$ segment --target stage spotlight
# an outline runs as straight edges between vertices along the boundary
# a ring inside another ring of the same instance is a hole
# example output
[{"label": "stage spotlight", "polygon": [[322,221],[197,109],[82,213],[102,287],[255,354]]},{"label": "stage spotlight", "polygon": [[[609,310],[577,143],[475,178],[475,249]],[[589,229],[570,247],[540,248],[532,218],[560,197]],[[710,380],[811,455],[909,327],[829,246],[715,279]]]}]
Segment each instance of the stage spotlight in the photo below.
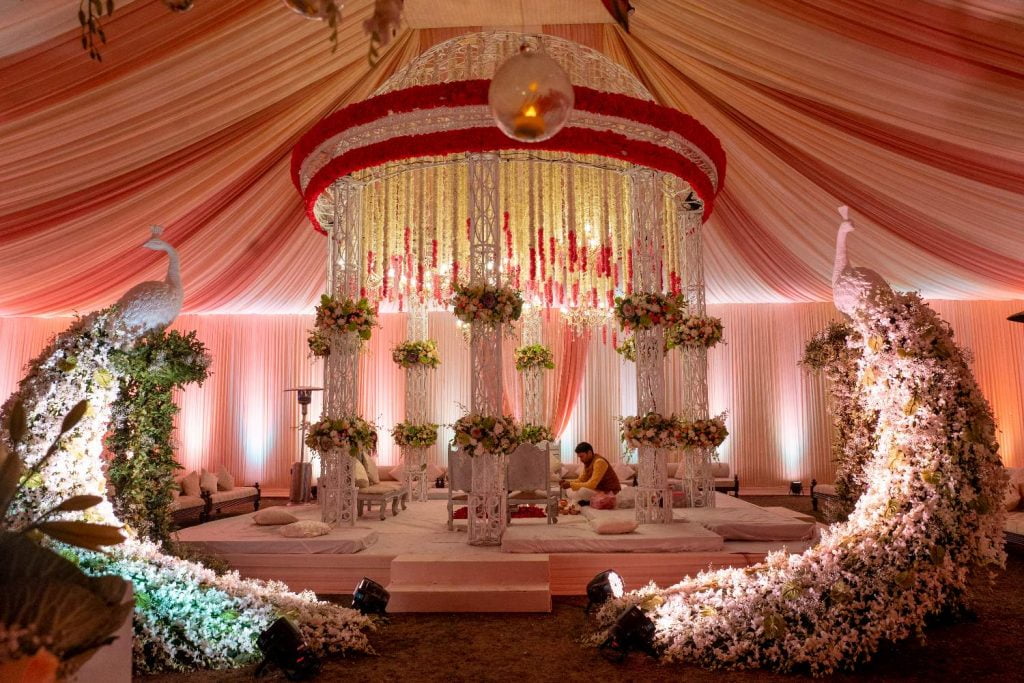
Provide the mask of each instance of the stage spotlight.
[{"label": "stage spotlight", "polygon": [[594,606],[602,604],[613,597],[618,598],[622,597],[624,590],[623,582],[621,576],[613,570],[609,569],[598,574],[588,583],[586,591],[589,600],[587,608],[588,613]]},{"label": "stage spotlight", "polygon": [[309,651],[301,634],[293,623],[286,618],[280,617],[257,637],[257,644],[264,657],[256,671],[256,677],[260,677],[271,663],[281,669],[289,680],[304,680],[314,677],[320,670],[320,660]]},{"label": "stage spotlight", "polygon": [[653,638],[655,629],[655,625],[639,607],[634,605],[623,612],[609,631],[609,635],[600,647],[602,654],[607,660],[620,664],[631,650],[639,650],[654,656]]},{"label": "stage spotlight", "polygon": [[384,614],[390,597],[389,592],[378,583],[368,578],[364,577],[359,583],[353,592],[352,607],[363,614]]}]

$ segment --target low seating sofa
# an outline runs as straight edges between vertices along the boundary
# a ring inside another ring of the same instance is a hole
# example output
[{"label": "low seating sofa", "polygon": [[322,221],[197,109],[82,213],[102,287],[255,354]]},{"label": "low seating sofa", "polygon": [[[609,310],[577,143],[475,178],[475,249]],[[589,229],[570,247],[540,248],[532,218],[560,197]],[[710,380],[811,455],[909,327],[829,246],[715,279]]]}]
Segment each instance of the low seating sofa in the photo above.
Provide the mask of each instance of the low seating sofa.
[{"label": "low seating sofa", "polygon": [[235,486],[233,477],[223,468],[215,475],[203,470],[176,477],[177,486],[170,507],[172,521],[178,526],[189,523],[206,521],[226,510],[252,504],[254,510],[259,510],[261,498],[261,490],[258,482],[251,486]]}]

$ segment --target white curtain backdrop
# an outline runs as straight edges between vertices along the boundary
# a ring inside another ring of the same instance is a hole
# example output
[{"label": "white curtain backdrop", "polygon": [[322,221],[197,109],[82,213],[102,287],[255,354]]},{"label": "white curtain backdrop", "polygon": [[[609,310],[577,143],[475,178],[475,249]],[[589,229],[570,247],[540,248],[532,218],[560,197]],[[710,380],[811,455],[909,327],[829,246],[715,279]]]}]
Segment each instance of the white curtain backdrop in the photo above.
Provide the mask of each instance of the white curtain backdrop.
[{"label": "white curtain backdrop", "polygon": [[[709,306],[709,313],[723,318],[726,342],[709,353],[709,394],[712,413],[727,411],[730,435],[719,452],[747,486],[780,486],[793,479],[829,481],[834,471],[830,453],[831,429],[825,407],[825,382],[797,366],[805,341],[837,314],[830,303],[801,304],[734,304]],[[182,392],[176,437],[180,463],[188,469],[227,467],[242,481],[259,481],[269,492],[286,489],[290,464],[298,458],[298,405],[287,387],[322,384],[321,363],[309,359],[305,342],[312,315],[184,315],[175,324],[179,330],[195,329],[213,355],[212,375],[203,387],[193,386]],[[1003,459],[1008,465],[1024,467],[1024,326],[1006,322],[1006,316],[1024,308],[1024,302],[933,301],[933,305],[956,331],[957,339],[974,352],[973,370],[997,417]],[[614,460],[621,456],[615,418],[635,411],[635,375],[633,364],[622,360],[597,331],[589,341],[580,390],[561,438],[562,460],[572,462],[574,444],[585,439]],[[399,452],[390,438],[390,426],[404,418],[404,373],[392,363],[390,349],[405,337],[405,314],[384,314],[363,356],[360,408],[364,416],[378,423],[380,463],[398,464]],[[429,419],[444,425],[454,422],[469,403],[468,347],[451,313],[430,314],[429,336],[437,341],[443,365],[428,376]],[[68,326],[68,318],[0,318],[0,394],[6,396],[14,390],[28,360],[40,351],[50,336]],[[559,369],[565,362],[563,340],[570,332],[555,314],[544,320],[544,342],[553,348]],[[681,408],[675,354],[668,354],[666,384],[669,411]],[[553,420],[560,376],[558,367],[547,375],[547,415]],[[514,337],[506,343],[505,375],[510,399],[516,390],[511,351],[519,342]],[[451,429],[443,429],[430,461],[443,464]],[[309,415],[314,420],[319,416],[321,401],[317,393]]]}]

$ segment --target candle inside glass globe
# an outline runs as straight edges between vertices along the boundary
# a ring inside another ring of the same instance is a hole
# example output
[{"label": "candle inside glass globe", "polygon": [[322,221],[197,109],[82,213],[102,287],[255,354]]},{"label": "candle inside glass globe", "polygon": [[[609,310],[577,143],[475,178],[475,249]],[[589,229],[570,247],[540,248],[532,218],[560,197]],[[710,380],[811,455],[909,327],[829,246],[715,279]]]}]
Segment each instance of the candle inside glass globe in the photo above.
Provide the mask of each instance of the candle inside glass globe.
[{"label": "candle inside glass globe", "polygon": [[489,90],[489,102],[493,116],[499,128],[511,138],[529,142],[538,142],[551,138],[564,126],[574,105],[574,95],[572,85],[565,71],[541,49],[524,44],[518,54],[512,57],[499,67],[491,82]]}]

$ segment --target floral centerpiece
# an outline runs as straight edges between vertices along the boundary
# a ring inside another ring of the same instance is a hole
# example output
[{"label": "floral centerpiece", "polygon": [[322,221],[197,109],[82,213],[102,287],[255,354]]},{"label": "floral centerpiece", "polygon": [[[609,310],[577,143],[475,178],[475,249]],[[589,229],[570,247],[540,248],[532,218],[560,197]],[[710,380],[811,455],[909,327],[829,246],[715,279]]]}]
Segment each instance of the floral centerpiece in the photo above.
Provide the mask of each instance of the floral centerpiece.
[{"label": "floral centerpiece", "polygon": [[533,344],[517,348],[515,351],[515,366],[518,371],[523,371],[534,368],[554,369],[555,366],[552,351],[547,347],[541,344]]},{"label": "floral centerpiece", "polygon": [[665,337],[666,348],[684,347],[695,348],[711,348],[723,340],[723,325],[719,318],[708,316],[693,315],[682,317],[666,330]]},{"label": "floral centerpiece", "polygon": [[437,432],[439,425],[431,423],[419,424],[407,422],[399,422],[393,428],[391,433],[395,443],[400,447],[427,448],[434,445],[437,440]]},{"label": "floral centerpiece", "polygon": [[523,443],[535,444],[546,441],[550,442],[555,440],[555,434],[546,426],[527,423],[522,425],[520,432],[520,442]]},{"label": "floral centerpiece", "polygon": [[308,331],[309,335],[307,339],[307,344],[310,351],[314,357],[325,357],[330,355],[330,342],[326,333],[322,330],[315,328]]},{"label": "floral centerpiece", "polygon": [[487,285],[460,285],[455,286],[452,302],[455,316],[464,323],[480,323],[493,326],[507,323],[520,319],[524,299],[519,291],[512,288]]},{"label": "floral centerpiece", "polygon": [[468,414],[457,420],[453,426],[455,433],[455,443],[470,456],[485,454],[509,454],[521,444],[519,427],[511,416],[487,416],[476,414]]},{"label": "floral centerpiece", "polygon": [[324,333],[334,331],[355,333],[363,341],[370,339],[373,327],[377,324],[376,314],[366,298],[362,298],[357,301],[352,299],[338,300],[324,293],[321,297],[320,304],[316,307],[315,328]]},{"label": "floral centerpiece", "polygon": [[724,441],[728,434],[725,424],[725,413],[713,418],[695,420],[689,422],[681,421],[681,447],[688,448],[715,449]]},{"label": "floral centerpiece", "polygon": [[659,293],[638,293],[615,298],[615,316],[621,327],[625,330],[646,330],[661,325],[670,325],[677,319],[686,305],[685,298],[681,295],[667,295]]},{"label": "floral centerpiece", "polygon": [[392,360],[402,368],[408,369],[420,366],[431,368],[437,368],[441,363],[437,350],[437,343],[431,340],[404,341],[392,349]]},{"label": "floral centerpiece", "polygon": [[347,448],[352,457],[358,457],[363,454],[372,452],[376,449],[377,435],[375,425],[356,415],[351,415],[333,419],[326,416],[310,426],[308,430],[305,443],[310,448],[320,453],[335,448]]},{"label": "floral centerpiece", "polygon": [[621,440],[631,448],[651,447],[656,448],[677,448],[680,442],[682,427],[680,420],[674,415],[666,417],[654,412],[649,412],[644,416],[622,417]]}]

